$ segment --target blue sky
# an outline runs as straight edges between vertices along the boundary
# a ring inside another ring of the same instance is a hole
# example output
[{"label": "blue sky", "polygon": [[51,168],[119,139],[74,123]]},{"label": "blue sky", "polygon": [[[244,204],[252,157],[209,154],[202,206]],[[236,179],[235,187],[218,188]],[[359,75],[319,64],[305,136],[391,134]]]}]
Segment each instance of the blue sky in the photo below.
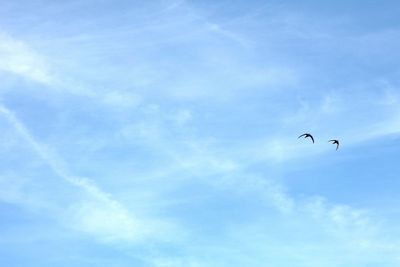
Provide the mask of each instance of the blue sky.
[{"label": "blue sky", "polygon": [[[0,7],[0,259],[2,266],[78,267],[82,266],[117,267],[227,267],[238,266],[311,267],[372,266],[389,267],[400,266],[399,192],[400,120],[399,48],[400,44],[400,4],[396,1],[235,1],[187,1],[183,0],[137,1],[3,1]],[[296,137],[310,131],[316,139],[315,145]],[[342,146],[338,152],[327,140],[339,138]]]}]

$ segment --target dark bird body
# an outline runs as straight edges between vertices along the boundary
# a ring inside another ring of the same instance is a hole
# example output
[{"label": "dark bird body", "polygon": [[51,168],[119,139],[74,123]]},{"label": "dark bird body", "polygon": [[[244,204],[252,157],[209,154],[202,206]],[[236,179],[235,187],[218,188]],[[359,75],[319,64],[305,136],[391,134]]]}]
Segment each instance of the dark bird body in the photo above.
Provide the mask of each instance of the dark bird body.
[{"label": "dark bird body", "polygon": [[332,142],[332,144],[336,144],[336,150],[338,150],[339,146],[339,141],[334,139],[333,140],[329,140],[328,142]]},{"label": "dark bird body", "polygon": [[302,137],[307,138],[311,138],[311,139],[314,144],[314,139],[312,135],[308,133],[307,133],[300,135],[298,138]]}]

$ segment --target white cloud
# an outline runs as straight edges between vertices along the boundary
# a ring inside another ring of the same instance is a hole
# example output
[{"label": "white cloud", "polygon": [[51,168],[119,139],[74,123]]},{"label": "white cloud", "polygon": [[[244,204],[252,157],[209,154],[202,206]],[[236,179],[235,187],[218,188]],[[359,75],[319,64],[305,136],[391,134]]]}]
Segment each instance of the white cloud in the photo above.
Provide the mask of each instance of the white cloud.
[{"label": "white cloud", "polygon": [[[110,241],[134,241],[140,236],[146,235],[150,233],[151,222],[141,223],[137,217],[131,215],[129,211],[109,194],[105,192],[96,185],[94,181],[87,178],[71,175],[64,162],[53,152],[37,141],[23,124],[16,117],[13,112],[3,106],[0,106],[0,113],[10,122],[17,132],[43,160],[51,169],[54,173],[65,181],[83,190],[89,197],[88,201],[78,203],[71,208],[72,213],[68,214],[74,219],[70,220],[73,227],[85,232],[89,233],[103,240]],[[9,194],[8,198],[17,198],[17,194]]]},{"label": "white cloud", "polygon": [[182,126],[189,122],[192,118],[192,113],[191,111],[186,109],[183,109],[176,112],[176,113],[169,117],[171,117],[171,118],[177,125]]},{"label": "white cloud", "polygon": [[145,231],[143,222],[140,222],[130,214],[128,210],[127,210],[115,201],[99,201],[95,199],[91,202],[90,200],[73,205],[66,214],[65,219],[70,223],[73,228],[94,235],[107,242],[118,241],[135,241],[150,233]]},{"label": "white cloud", "polygon": [[[312,144],[297,139],[299,125],[319,131],[318,141],[330,137],[330,129],[335,129],[346,146],[400,130],[398,112],[385,122],[374,121],[373,130],[361,131],[369,128],[371,121],[359,122],[363,114],[354,116],[355,125],[341,125],[338,121],[360,107],[369,108],[370,99],[363,102],[353,95],[346,100],[344,95],[329,93],[315,103],[304,101],[300,109],[286,116],[287,110],[274,110],[266,116],[276,117],[286,130],[283,134],[266,133],[266,137],[250,141],[247,135],[237,142],[231,142],[229,147],[207,142],[201,132],[198,137],[185,133],[180,136],[174,133],[175,128],[194,127],[197,114],[188,108],[166,112],[158,105],[150,105],[145,118],[123,126],[119,133],[122,145],[136,142],[163,159],[155,164],[154,173],[161,173],[162,179],[156,181],[158,187],[180,187],[179,179],[197,179],[196,182],[207,183],[233,193],[237,192],[261,199],[265,205],[278,211],[279,221],[269,224],[277,213],[266,211],[265,222],[248,226],[254,230],[242,231],[242,225],[233,227],[239,238],[210,246],[198,255],[217,255],[214,262],[207,262],[206,257],[161,257],[155,261],[157,266],[221,266],[219,262],[241,256],[253,264],[256,259],[268,259],[267,255],[285,260],[287,255],[300,260],[299,266],[317,266],[315,262],[326,263],[327,259],[332,260],[329,266],[334,266],[337,262],[329,250],[334,250],[356,253],[360,247],[372,252],[381,251],[390,253],[398,251],[395,242],[381,242],[377,236],[375,221],[369,217],[368,212],[345,205],[337,205],[321,199],[300,201],[286,191],[284,185],[272,179],[250,175],[253,166],[266,161],[273,169],[275,163],[281,163],[302,157],[315,157],[333,149],[326,144]],[[111,107],[131,108],[141,104],[145,101],[133,91],[137,87],[150,97],[163,94],[191,99],[226,99],[233,92],[240,97],[243,91],[252,88],[265,88],[269,90],[282,85],[290,86],[298,82],[298,73],[290,68],[273,64],[259,64],[246,50],[253,42],[222,25],[195,19],[196,14],[185,14],[179,9],[183,1],[174,3],[163,11],[162,18],[155,22],[146,21],[140,30],[122,28],[112,37],[125,36],[143,37],[131,42],[124,40],[132,50],[117,41],[122,49],[104,41],[110,37],[110,33],[100,32],[97,37],[83,34],[85,40],[76,42],[66,50],[52,48],[56,51],[79,51],[68,55],[52,55],[60,60],[71,56],[77,74],[86,69],[82,76],[84,81],[65,78],[60,86],[69,92],[92,97],[107,106],[102,112],[108,113]],[[60,178],[84,192],[83,200],[79,199],[66,209],[65,220],[74,229],[87,233],[107,242],[140,240],[145,237],[158,235],[166,226],[144,218],[103,190],[91,179],[72,174],[67,165],[51,148],[37,141],[12,111],[2,106],[0,111],[11,123],[19,134]],[[0,56],[6,58],[0,69],[46,84],[51,84],[53,79],[44,60],[25,44],[8,37],[0,37]],[[153,59],[154,50],[162,51],[166,42],[172,48],[174,43],[180,45],[195,59],[174,61],[159,51]],[[127,65],[112,62],[123,54],[113,54],[121,50],[126,54],[133,54]],[[386,107],[396,105],[398,101],[396,94],[391,92],[382,101]],[[17,191],[4,192],[4,198],[13,201],[20,201],[21,197]],[[112,84],[134,84],[132,91],[120,90]],[[313,234],[313,230],[324,237],[316,241],[300,235]],[[196,40],[204,43],[192,50],[183,45]],[[175,202],[161,197],[156,201],[163,202],[166,212],[170,212],[167,202]],[[171,246],[191,247],[189,239]],[[206,125],[197,125],[199,132],[205,127],[213,129],[212,120]],[[309,38],[312,33],[299,31],[293,34]],[[96,88],[104,81],[109,82],[106,87],[115,89]],[[101,142],[113,146],[112,142],[101,136]],[[152,187],[142,194],[151,194],[158,189]],[[129,71],[122,71],[129,65],[139,65]],[[282,240],[271,240],[273,234],[282,236]],[[221,251],[226,256],[224,260],[218,259]],[[133,114],[122,114],[124,120]],[[109,74],[108,63],[114,64]],[[188,254],[199,252],[189,249]],[[168,14],[171,10],[178,11],[173,14]],[[189,32],[191,28],[202,29]],[[192,235],[194,241],[200,237]],[[323,256],[315,257],[320,251]],[[97,137],[84,136],[89,139]]]},{"label": "white cloud", "polygon": [[0,70],[10,72],[35,81],[43,84],[50,85],[54,81],[54,77],[50,73],[49,67],[43,57],[37,53],[26,44],[24,42],[15,39],[3,33],[0,33]]},{"label": "white cloud", "polygon": [[134,107],[138,106],[141,102],[141,98],[137,95],[132,93],[124,92],[122,92],[115,90],[108,92],[106,92],[99,98],[102,99],[105,104],[108,104],[115,107],[125,108]]}]

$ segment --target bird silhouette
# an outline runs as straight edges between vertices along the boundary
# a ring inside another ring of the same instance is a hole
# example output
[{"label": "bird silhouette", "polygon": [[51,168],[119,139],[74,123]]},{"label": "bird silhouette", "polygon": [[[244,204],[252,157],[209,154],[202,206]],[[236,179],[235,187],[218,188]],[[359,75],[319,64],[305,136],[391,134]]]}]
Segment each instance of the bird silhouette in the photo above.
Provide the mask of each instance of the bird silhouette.
[{"label": "bird silhouette", "polygon": [[312,135],[308,133],[306,133],[301,135],[297,138],[303,137],[304,135],[304,138],[311,138],[311,139],[314,144],[314,139]]},{"label": "bird silhouette", "polygon": [[339,141],[334,139],[333,140],[329,140],[328,142],[332,142],[332,144],[336,144],[336,150],[338,150],[339,146]]}]

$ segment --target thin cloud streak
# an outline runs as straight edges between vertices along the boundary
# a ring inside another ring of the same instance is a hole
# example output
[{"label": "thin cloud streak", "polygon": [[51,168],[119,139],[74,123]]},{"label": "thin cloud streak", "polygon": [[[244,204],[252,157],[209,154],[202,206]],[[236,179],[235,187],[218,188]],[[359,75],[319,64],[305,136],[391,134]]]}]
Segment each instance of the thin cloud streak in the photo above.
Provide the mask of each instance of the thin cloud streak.
[{"label": "thin cloud streak", "polygon": [[[50,89],[57,93],[32,97],[32,90],[17,89],[4,95],[5,106],[0,107],[0,112],[13,127],[29,149],[52,169],[44,175],[79,189],[80,199],[62,206],[67,226],[96,238],[83,244],[83,252],[97,244],[97,239],[113,243],[107,248],[105,265],[133,266],[136,262],[118,263],[125,253],[140,254],[147,266],[262,266],[266,262],[284,267],[296,265],[300,267],[366,265],[372,262],[385,267],[397,266],[399,250],[395,224],[381,222],[369,205],[349,197],[345,199],[335,183],[364,185],[343,190],[368,194],[374,193],[373,183],[357,171],[344,173],[346,157],[359,157],[353,151],[400,129],[397,88],[393,85],[392,94],[380,97],[381,86],[374,83],[390,65],[363,64],[387,53],[381,50],[369,58],[371,47],[376,47],[386,36],[355,37],[349,24],[330,14],[326,21],[315,19],[320,10],[303,13],[289,4],[228,3],[173,1],[146,3],[76,1],[72,5],[44,2],[29,11],[39,19],[27,36],[11,27],[6,31],[24,41],[23,50],[35,55],[27,63],[40,67],[51,77],[49,86],[44,77],[13,65],[4,65],[5,75],[14,74],[33,81],[34,93]],[[24,114],[40,133],[44,128],[49,139],[38,140],[15,114]],[[297,136],[306,131],[316,135],[316,145],[298,140]],[[326,141],[338,137],[344,146],[336,154]],[[320,163],[329,161],[339,159],[328,173]],[[43,179],[38,195],[53,190]],[[353,159],[355,169],[367,169],[369,164]],[[375,165],[377,173],[388,181],[393,178],[380,169]],[[165,227],[165,218],[173,218],[176,228]],[[69,23],[52,23],[55,13]],[[165,232],[172,237],[162,244],[157,243]],[[149,250],[135,247],[137,239],[144,242],[139,245],[150,246]],[[90,172],[95,180],[79,176]],[[309,181],[316,177],[321,178],[317,183]],[[24,173],[15,169],[16,177]],[[395,40],[398,34],[389,34]],[[45,123],[51,119],[51,128]],[[67,13],[64,5],[71,6]],[[381,153],[378,149],[368,153]],[[9,194],[10,199],[20,197]]]},{"label": "thin cloud streak", "polygon": [[26,127],[19,121],[11,110],[1,104],[0,111],[7,120],[8,120],[18,133],[43,160],[52,170],[58,176],[67,182],[83,190],[94,199],[87,202],[76,205],[73,211],[75,214],[75,220],[78,221],[80,230],[81,230],[104,237],[108,240],[136,240],[138,233],[138,228],[141,227],[138,220],[132,217],[129,211],[109,194],[100,189],[92,180],[82,177],[71,175],[65,166],[65,163],[61,161],[57,155],[51,152],[44,146],[37,141],[35,139]]}]

